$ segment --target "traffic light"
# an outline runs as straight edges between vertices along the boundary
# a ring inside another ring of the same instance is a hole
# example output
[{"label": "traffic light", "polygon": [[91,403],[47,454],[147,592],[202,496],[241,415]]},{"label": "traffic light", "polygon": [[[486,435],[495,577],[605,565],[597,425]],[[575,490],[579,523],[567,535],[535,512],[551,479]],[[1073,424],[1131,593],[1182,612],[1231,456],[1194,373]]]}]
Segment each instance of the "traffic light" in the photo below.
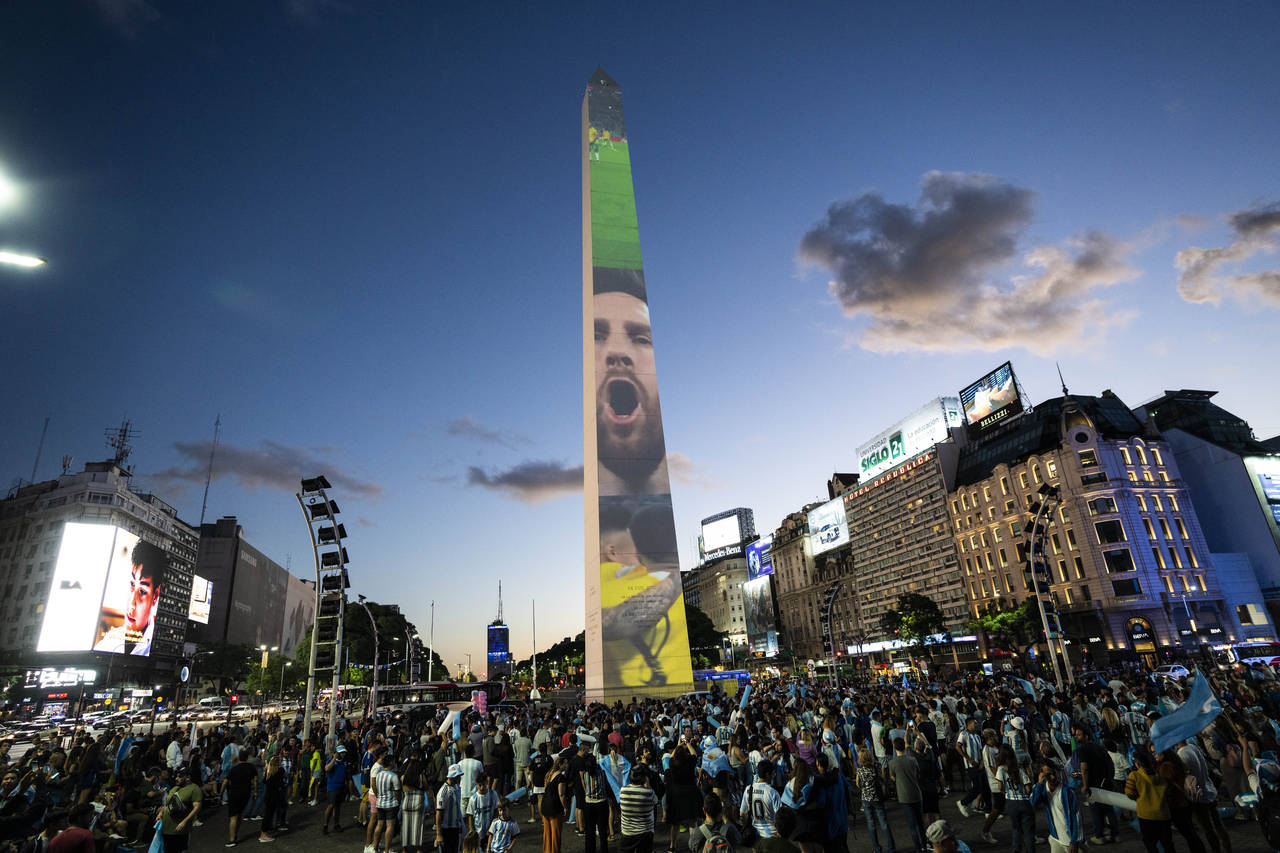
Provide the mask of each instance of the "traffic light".
[{"label": "traffic light", "polygon": [[234,705],[238,703],[238,694],[232,694],[229,698],[230,704]]}]

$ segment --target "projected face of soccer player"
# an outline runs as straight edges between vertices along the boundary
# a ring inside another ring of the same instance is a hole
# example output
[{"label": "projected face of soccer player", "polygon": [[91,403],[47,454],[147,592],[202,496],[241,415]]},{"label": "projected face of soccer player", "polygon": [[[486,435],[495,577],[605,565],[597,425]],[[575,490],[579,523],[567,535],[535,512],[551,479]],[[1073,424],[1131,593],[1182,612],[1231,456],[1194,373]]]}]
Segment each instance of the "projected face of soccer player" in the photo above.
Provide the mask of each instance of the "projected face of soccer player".
[{"label": "projected face of soccer player", "polygon": [[125,616],[125,627],[128,632],[144,632],[152,619],[159,594],[159,586],[155,583],[153,578],[143,573],[143,565],[134,565],[130,581],[130,597]]},{"label": "projected face of soccer player", "polygon": [[612,469],[624,480],[644,480],[663,462],[665,453],[656,381],[656,372],[648,308],[641,299],[623,292],[606,292],[594,296],[597,395],[598,451],[602,464]]}]

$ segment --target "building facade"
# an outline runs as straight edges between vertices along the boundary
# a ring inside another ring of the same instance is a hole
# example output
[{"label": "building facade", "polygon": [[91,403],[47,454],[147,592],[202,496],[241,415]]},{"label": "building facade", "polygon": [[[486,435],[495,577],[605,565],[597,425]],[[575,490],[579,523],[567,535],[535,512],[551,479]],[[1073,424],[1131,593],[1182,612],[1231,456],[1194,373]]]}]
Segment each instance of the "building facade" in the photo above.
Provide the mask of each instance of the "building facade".
[{"label": "building facade", "polygon": [[1247,421],[1211,402],[1216,391],[1172,390],[1134,411],[1139,418],[1151,418],[1171,448],[1204,527],[1205,538],[1220,569],[1228,562],[1236,566],[1244,559],[1265,600],[1265,613],[1250,609],[1247,592],[1227,584],[1231,575],[1220,571],[1224,592],[1234,604],[1245,631],[1255,636],[1273,635],[1280,615],[1280,455],[1271,442],[1257,441]]},{"label": "building facade", "polygon": [[1045,503],[1043,561],[1072,662],[1088,666],[1135,658],[1157,666],[1163,649],[1237,640],[1244,634],[1223,594],[1196,511],[1171,450],[1155,430],[1141,424],[1119,398],[1107,390],[1100,397],[1068,396],[1047,401],[962,448],[948,505],[952,538],[959,556],[970,618],[991,610],[1012,608],[1032,594],[1025,571],[1030,543],[1027,528]]},{"label": "building facade", "polygon": [[816,582],[816,571],[808,535],[807,512],[822,504],[814,503],[787,515],[774,532],[772,551],[775,591],[779,616],[780,644],[789,649],[799,659],[819,658],[824,656],[820,619],[821,593]]},{"label": "building facade", "polygon": [[[36,650],[65,526],[69,522],[116,526],[160,548],[168,557],[154,620],[151,653],[145,660],[155,667],[169,668],[182,653],[187,630],[187,615],[198,536],[194,529],[177,517],[177,511],[154,494],[133,491],[131,474],[115,460],[86,464],[84,470],[20,488],[0,503],[0,587],[5,592],[0,607],[0,649],[26,663],[48,662]],[[138,659],[118,662],[133,671],[142,664]]]},{"label": "building facade", "polygon": [[715,629],[728,635],[731,643],[737,648],[747,644],[746,623],[742,588],[747,579],[748,568],[745,556],[740,555],[708,562],[683,575],[685,603],[699,608],[709,617]]}]

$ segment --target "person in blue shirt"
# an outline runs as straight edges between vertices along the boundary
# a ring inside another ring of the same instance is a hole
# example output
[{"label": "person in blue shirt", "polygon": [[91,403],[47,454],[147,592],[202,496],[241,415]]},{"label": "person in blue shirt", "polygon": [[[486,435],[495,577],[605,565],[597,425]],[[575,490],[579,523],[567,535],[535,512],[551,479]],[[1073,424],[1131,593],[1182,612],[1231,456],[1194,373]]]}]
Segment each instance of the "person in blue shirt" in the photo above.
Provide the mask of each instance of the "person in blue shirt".
[{"label": "person in blue shirt", "polygon": [[339,743],[333,756],[325,766],[326,806],[322,828],[322,834],[328,834],[331,819],[334,831],[341,832],[340,815],[340,808],[346,797],[350,783],[350,774],[346,759],[347,748]]}]

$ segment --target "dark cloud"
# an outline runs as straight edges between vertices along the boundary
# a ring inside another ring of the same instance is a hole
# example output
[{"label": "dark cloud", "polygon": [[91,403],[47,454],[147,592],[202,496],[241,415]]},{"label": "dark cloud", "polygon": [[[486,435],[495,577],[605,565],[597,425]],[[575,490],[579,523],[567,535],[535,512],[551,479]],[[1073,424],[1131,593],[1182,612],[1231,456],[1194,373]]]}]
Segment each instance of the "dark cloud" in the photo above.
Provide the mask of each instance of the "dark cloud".
[{"label": "dark cloud", "polygon": [[446,427],[446,431],[449,435],[472,439],[484,442],[493,443],[514,449],[531,443],[529,439],[516,433],[491,429],[480,423],[468,415],[451,421]]},{"label": "dark cloud", "polygon": [[508,469],[490,473],[478,467],[468,467],[467,484],[503,492],[527,504],[583,490],[584,466],[567,467],[558,462],[532,460],[520,463]]},{"label": "dark cloud", "polygon": [[[297,491],[301,478],[323,474],[334,487],[333,497],[340,501],[342,493],[367,498],[378,498],[382,492],[382,487],[359,479],[336,468],[332,462],[319,458],[311,451],[286,446],[277,442],[264,441],[260,448],[242,448],[222,442],[218,444],[213,467],[213,480],[218,481],[228,477],[238,480],[241,485],[252,488],[263,487]],[[185,463],[154,473],[153,478],[162,484],[203,483],[207,475],[211,440],[196,442],[175,442],[173,446]]]},{"label": "dark cloud", "polygon": [[1218,304],[1225,295],[1244,301],[1252,297],[1272,305],[1280,306],[1280,270],[1266,270],[1236,275],[1224,275],[1219,271],[1224,265],[1241,263],[1261,254],[1268,254],[1280,249],[1280,203],[1270,203],[1228,214],[1225,218],[1235,233],[1235,239],[1226,246],[1209,248],[1192,247],[1179,251],[1174,264],[1179,271],[1178,285],[1180,294],[1188,302]]},{"label": "dark cloud", "polygon": [[929,172],[922,179],[920,201],[914,206],[888,203],[874,191],[830,206],[825,219],[803,237],[798,254],[802,260],[822,267],[834,275],[829,287],[848,316],[866,315],[872,320],[859,344],[872,351],[929,350],[933,351],[994,350],[1017,346],[1040,352],[1080,343],[1085,337],[1126,319],[1090,295],[1095,288],[1124,282],[1137,274],[1124,260],[1130,248],[1106,234],[1090,231],[1059,246],[1034,247],[1021,258],[1025,270],[999,285],[992,279],[1016,258],[1019,238],[1033,216],[1033,192],[990,175]]}]

